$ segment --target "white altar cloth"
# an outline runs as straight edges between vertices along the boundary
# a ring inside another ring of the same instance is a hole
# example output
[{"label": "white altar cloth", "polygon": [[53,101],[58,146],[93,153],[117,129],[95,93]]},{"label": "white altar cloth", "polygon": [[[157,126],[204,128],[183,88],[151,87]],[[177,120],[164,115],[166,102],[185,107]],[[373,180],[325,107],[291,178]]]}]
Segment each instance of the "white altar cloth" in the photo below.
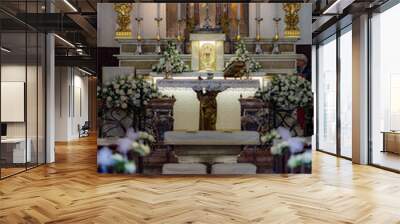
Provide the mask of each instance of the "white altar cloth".
[{"label": "white altar cloth", "polygon": [[194,132],[186,131],[169,131],[165,133],[164,143],[168,145],[223,145],[227,146],[240,145],[259,145],[260,141],[259,133],[255,131],[234,131],[230,132],[218,131],[192,131]]},{"label": "white altar cloth", "polygon": [[223,80],[219,79],[205,80],[182,79],[159,79],[156,84],[158,88],[191,88],[195,86],[200,86],[206,88],[210,87],[211,86],[220,86],[224,88],[229,88],[256,89],[260,88],[260,84],[259,80]]}]

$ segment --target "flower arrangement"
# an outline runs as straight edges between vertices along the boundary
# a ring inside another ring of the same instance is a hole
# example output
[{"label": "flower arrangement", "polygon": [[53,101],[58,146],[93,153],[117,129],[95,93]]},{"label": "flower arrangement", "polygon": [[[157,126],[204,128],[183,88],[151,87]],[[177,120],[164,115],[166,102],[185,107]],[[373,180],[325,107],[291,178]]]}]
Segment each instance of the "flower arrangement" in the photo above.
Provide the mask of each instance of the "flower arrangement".
[{"label": "flower arrangement", "polygon": [[160,59],[158,64],[152,66],[152,71],[157,72],[165,72],[180,73],[184,72],[189,71],[189,65],[185,64],[180,55],[178,51],[174,42],[168,42],[168,44],[161,58]]},{"label": "flower arrangement", "polygon": [[295,75],[278,75],[273,77],[264,90],[259,89],[255,94],[255,97],[261,99],[266,102],[273,105],[275,109],[288,110],[292,110],[303,107],[312,106],[313,100],[313,95],[310,82],[302,77]]},{"label": "flower arrangement", "polygon": [[261,137],[261,141],[265,140],[265,141],[269,140],[272,141],[271,154],[274,155],[281,155],[287,152],[289,152],[292,154],[298,153],[304,150],[305,143],[305,139],[304,138],[296,137],[292,137],[290,130],[287,129],[282,127],[280,127],[277,129],[272,131]]},{"label": "flower arrangement", "polygon": [[116,78],[110,82],[106,83],[102,88],[98,87],[97,91],[97,95],[100,100],[104,103],[106,108],[110,109],[112,108],[116,108],[124,110],[133,110],[142,107],[148,103],[150,99],[160,97],[161,95],[157,88],[153,85],[148,82],[141,76],[136,76],[130,75],[128,76],[120,76]]},{"label": "flower arrangement", "polygon": [[248,51],[247,51],[245,43],[242,41],[241,41],[236,45],[235,54],[234,56],[230,58],[230,61],[226,64],[225,68],[226,68],[232,63],[238,61],[244,62],[246,65],[246,73],[259,71],[262,67],[260,63],[256,62],[253,58],[251,58]]},{"label": "flower arrangement", "polygon": [[311,167],[312,159],[312,153],[311,151],[307,151],[300,154],[292,155],[288,161],[288,167],[292,168],[292,169],[303,166],[310,167]]},{"label": "flower arrangement", "polygon": [[260,137],[260,140],[263,145],[268,144],[272,144],[275,139],[280,139],[281,137],[277,131],[278,130],[271,130],[271,131],[265,134]]},{"label": "flower arrangement", "polygon": [[119,139],[117,143],[117,147],[115,152],[107,147],[103,147],[98,151],[97,156],[98,169],[100,173],[125,173],[130,174],[136,172],[136,164],[134,161],[134,154],[138,154],[140,156],[147,156],[150,152],[150,145],[154,143],[155,141],[154,137],[146,132],[135,132],[132,128],[127,131],[126,137]]}]

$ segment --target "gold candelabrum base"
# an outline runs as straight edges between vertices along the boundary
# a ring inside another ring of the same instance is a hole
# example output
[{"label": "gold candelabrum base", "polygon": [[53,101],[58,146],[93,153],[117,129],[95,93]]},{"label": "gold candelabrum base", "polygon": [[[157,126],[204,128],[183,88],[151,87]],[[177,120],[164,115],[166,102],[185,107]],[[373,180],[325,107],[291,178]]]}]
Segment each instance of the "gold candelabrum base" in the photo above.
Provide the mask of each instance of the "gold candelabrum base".
[{"label": "gold candelabrum base", "polygon": [[118,39],[128,39],[132,38],[132,33],[131,31],[127,31],[121,32],[122,31],[117,31],[115,34],[115,38]]}]

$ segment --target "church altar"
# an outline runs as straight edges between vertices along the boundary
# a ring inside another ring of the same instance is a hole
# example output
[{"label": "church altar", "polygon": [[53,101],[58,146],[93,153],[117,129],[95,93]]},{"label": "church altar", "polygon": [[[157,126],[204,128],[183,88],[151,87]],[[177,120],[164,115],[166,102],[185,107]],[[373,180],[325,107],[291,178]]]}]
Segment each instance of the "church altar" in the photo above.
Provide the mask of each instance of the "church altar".
[{"label": "church altar", "polygon": [[221,79],[205,80],[189,79],[185,79],[160,79],[156,80],[156,84],[160,92],[166,95],[172,96],[173,95],[176,100],[174,107],[174,130],[183,130],[188,131],[199,130],[200,116],[200,111],[201,104],[199,103],[198,96],[194,90],[194,88],[200,90],[204,88],[205,90],[217,87],[224,89],[216,97],[217,110],[216,125],[216,130],[240,130],[241,125],[240,120],[240,97],[246,97],[253,96],[254,94],[260,86],[260,80],[225,80]]}]

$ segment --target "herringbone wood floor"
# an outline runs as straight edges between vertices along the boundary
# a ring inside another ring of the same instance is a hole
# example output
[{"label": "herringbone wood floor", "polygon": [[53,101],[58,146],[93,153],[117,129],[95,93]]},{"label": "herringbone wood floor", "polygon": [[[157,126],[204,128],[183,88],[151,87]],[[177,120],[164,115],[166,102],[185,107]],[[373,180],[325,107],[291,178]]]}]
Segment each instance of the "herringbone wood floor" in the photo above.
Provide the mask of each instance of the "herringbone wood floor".
[{"label": "herringbone wood floor", "polygon": [[348,161],[320,153],[314,152],[313,175],[267,175],[231,177],[141,177],[106,175],[96,174],[96,143],[93,137],[81,141],[57,145],[57,163],[41,167],[13,177],[0,181],[0,223],[169,223],[173,224],[186,223],[371,223],[375,224],[400,223],[400,175],[371,167],[354,165]]}]

